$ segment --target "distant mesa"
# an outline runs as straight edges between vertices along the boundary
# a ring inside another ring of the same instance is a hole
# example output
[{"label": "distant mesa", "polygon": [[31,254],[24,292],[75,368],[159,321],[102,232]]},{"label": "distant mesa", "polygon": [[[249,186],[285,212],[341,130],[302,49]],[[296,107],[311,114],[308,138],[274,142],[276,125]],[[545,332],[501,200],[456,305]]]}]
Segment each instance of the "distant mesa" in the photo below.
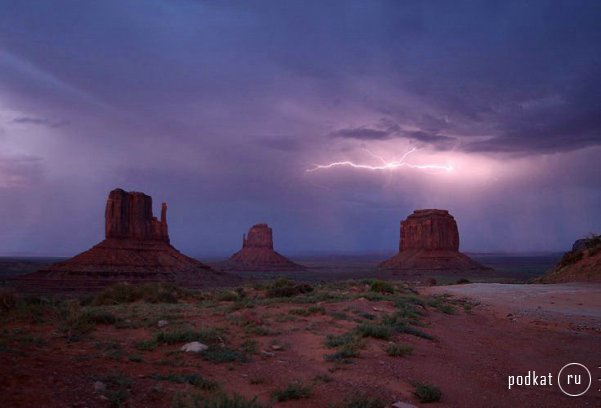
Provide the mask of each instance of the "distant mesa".
[{"label": "distant mesa", "polygon": [[572,246],[572,250],[565,253],[559,263],[541,279],[542,282],[549,283],[574,282],[590,282],[601,283],[601,235],[592,235],[591,237],[577,240]]},{"label": "distant mesa", "polygon": [[379,268],[392,270],[396,273],[408,275],[437,274],[446,274],[451,273],[456,274],[477,273],[493,270],[478,263],[459,251],[459,236],[457,224],[454,218],[447,210],[431,209],[416,210],[401,223],[400,234],[399,253],[393,257],[381,263]]},{"label": "distant mesa", "polygon": [[23,276],[16,285],[25,291],[41,292],[91,291],[119,282],[137,283],[168,282],[189,287],[203,287],[223,284],[234,277],[228,274],[216,271],[204,264],[179,252],[170,243],[167,221],[167,205],[163,202],[160,221],[152,215],[152,197],[140,192],[126,192],[121,189],[115,189],[109,193],[105,213],[105,240],[86,251],[66,261],[54,264],[46,269]]},{"label": "distant mesa", "polygon": [[247,233],[243,235],[242,245],[242,249],[234,254],[229,259],[228,265],[231,269],[260,271],[261,270],[270,271],[301,270],[306,268],[291,261],[274,250],[272,230],[266,223],[253,225]]}]

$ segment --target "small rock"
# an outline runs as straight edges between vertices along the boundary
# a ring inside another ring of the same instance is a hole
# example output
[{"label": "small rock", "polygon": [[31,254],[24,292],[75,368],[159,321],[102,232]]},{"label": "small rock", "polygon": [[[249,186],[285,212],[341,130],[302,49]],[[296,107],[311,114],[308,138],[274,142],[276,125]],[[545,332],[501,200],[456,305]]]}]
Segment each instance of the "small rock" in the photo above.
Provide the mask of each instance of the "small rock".
[{"label": "small rock", "polygon": [[272,349],[277,351],[278,350],[282,350],[282,346],[278,344],[275,344],[271,346]]},{"label": "small rock", "polygon": [[95,392],[100,393],[104,392],[106,390],[106,386],[103,382],[99,381],[96,381],[94,384],[94,388]]},{"label": "small rock", "polygon": [[168,325],[170,323],[166,320],[159,320],[157,324],[159,328],[162,328]]},{"label": "small rock", "polygon": [[275,356],[275,353],[271,352],[270,352],[263,350],[261,353],[266,356],[270,357]]},{"label": "small rock", "polygon": [[416,406],[405,402],[397,401],[391,405],[391,408],[417,408]]},{"label": "small rock", "polygon": [[194,341],[186,344],[182,346],[180,350],[186,352],[192,352],[196,353],[204,351],[208,349],[208,346],[203,344],[199,342]]}]

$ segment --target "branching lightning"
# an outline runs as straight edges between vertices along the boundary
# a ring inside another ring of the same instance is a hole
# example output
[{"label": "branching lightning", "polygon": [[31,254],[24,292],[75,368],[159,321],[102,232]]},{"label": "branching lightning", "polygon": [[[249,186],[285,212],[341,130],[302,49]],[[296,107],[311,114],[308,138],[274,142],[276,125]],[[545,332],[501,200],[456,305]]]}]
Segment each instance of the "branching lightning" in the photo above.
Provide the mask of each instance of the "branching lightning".
[{"label": "branching lightning", "polygon": [[358,169],[362,169],[374,171],[393,170],[404,167],[421,170],[430,170],[450,172],[454,169],[452,165],[432,164],[412,164],[405,161],[405,158],[418,149],[414,148],[404,154],[399,160],[387,161],[382,157],[375,154],[368,150],[367,151],[370,155],[376,158],[383,163],[380,165],[374,165],[357,163],[350,161],[333,162],[325,165],[316,165],[312,168],[305,170],[308,172],[313,172],[313,171],[329,169],[336,167],[349,167]]}]

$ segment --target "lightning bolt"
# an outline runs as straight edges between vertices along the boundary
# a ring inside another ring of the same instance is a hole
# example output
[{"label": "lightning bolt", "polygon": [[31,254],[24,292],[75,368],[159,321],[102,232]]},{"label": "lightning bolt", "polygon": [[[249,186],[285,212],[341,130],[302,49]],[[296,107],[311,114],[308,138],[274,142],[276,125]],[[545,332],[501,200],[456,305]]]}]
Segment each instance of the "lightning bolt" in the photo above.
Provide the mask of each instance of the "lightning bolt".
[{"label": "lightning bolt", "polygon": [[416,148],[412,148],[397,160],[387,161],[382,157],[377,155],[366,149],[369,154],[383,163],[380,165],[373,165],[357,163],[350,161],[333,162],[325,165],[316,165],[312,168],[305,170],[308,172],[315,172],[313,171],[328,169],[336,167],[347,167],[370,170],[374,171],[393,170],[403,167],[422,170],[437,170],[449,172],[454,169],[452,165],[430,164],[419,165],[406,162],[405,160],[409,155],[417,150]]}]

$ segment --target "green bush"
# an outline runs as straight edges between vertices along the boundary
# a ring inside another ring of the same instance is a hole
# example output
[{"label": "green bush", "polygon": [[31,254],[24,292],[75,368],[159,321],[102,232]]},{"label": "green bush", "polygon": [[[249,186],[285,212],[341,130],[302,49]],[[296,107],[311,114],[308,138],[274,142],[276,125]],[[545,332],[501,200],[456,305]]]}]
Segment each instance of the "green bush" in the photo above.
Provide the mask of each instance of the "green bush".
[{"label": "green bush", "polygon": [[353,333],[347,333],[339,335],[327,335],[325,342],[326,347],[335,348],[343,345],[348,344],[354,341],[355,337]]},{"label": "green bush", "polygon": [[151,351],[155,350],[158,345],[157,341],[154,339],[150,340],[146,340],[137,342],[134,346],[137,350],[144,351]]},{"label": "green bush", "polygon": [[413,348],[409,345],[395,344],[391,344],[387,347],[386,351],[389,356],[398,357],[406,356],[411,354],[413,350]]},{"label": "green bush", "polygon": [[386,325],[372,324],[363,323],[359,325],[355,329],[357,333],[363,337],[370,337],[378,339],[387,340],[391,337],[392,333],[393,333],[390,327]]},{"label": "green bush", "polygon": [[415,386],[414,395],[418,398],[420,402],[424,403],[435,402],[439,401],[442,395],[442,393],[439,388],[433,385],[420,383],[419,382],[414,385]]},{"label": "green bush", "polygon": [[289,384],[285,389],[279,390],[274,391],[273,395],[274,399],[280,402],[291,400],[306,399],[310,397],[312,393],[311,388],[302,384],[303,383],[295,382]]},{"label": "green bush", "polygon": [[370,291],[375,292],[387,294],[391,294],[395,292],[395,290],[394,286],[390,283],[385,281],[377,280],[373,280],[370,285]]},{"label": "green bush", "polygon": [[364,395],[355,395],[346,399],[345,399],[343,403],[336,408],[385,408],[387,405],[380,399],[376,397],[371,397]]},{"label": "green bush", "polygon": [[288,279],[284,278],[280,278],[271,284],[268,288],[266,295],[269,298],[289,297],[298,296],[298,295],[308,293],[313,291],[313,286],[306,284],[298,284]]}]

